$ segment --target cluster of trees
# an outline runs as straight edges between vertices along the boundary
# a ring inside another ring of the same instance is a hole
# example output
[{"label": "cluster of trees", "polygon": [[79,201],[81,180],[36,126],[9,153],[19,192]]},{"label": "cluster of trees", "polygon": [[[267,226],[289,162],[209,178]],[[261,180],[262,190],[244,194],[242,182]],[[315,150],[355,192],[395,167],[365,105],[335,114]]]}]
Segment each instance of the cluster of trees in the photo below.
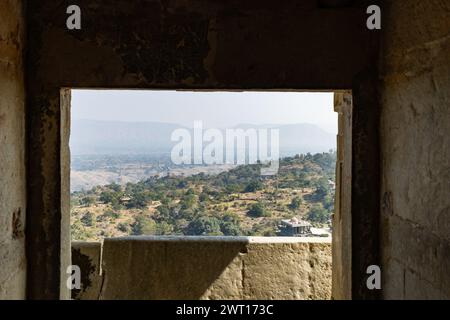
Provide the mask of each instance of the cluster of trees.
[{"label": "cluster of trees", "polygon": [[219,217],[206,215],[199,215],[189,222],[184,219],[178,220],[177,222],[165,220],[157,219],[144,215],[139,215],[135,220],[131,227],[132,233],[134,235],[168,235],[175,234],[217,236],[219,235],[234,236],[242,235],[242,231],[240,227],[240,220],[238,216],[232,213],[226,213]]},{"label": "cluster of trees", "polygon": [[[176,176],[153,177],[136,183],[129,183],[123,186],[114,183],[87,191],[73,192],[71,204],[88,208],[96,203],[106,204],[109,208],[96,218],[90,211],[85,212],[73,228],[74,232],[80,234],[83,227],[94,227],[96,222],[111,221],[120,218],[123,209],[133,210],[135,217],[132,223],[121,222],[116,225],[117,230],[124,233],[136,235],[167,235],[171,234],[190,235],[225,235],[229,236],[246,235],[275,235],[277,228],[277,220],[273,213],[274,208],[291,216],[304,212],[305,207],[310,207],[305,216],[307,220],[320,224],[327,223],[333,210],[334,200],[334,191],[329,182],[334,180],[336,153],[330,153],[298,155],[281,159],[279,174],[275,177],[265,177],[260,174],[261,164],[244,165],[213,176],[202,173],[188,177]],[[289,203],[275,205],[269,201],[276,198],[278,191],[268,191],[267,185],[272,185],[272,190],[311,188],[313,192],[303,197],[298,195],[288,199]],[[233,200],[247,193],[266,194],[266,200],[257,199],[238,205],[241,215],[236,214],[235,204],[231,205]],[[243,219],[252,219],[251,228],[243,227]],[[157,200],[156,212],[149,214],[149,207]]]},{"label": "cluster of trees", "polygon": [[262,202],[257,202],[251,206],[250,210],[248,210],[247,215],[251,217],[257,218],[264,217],[269,217],[272,215],[270,211],[267,210]]},{"label": "cluster of trees", "polygon": [[306,218],[311,222],[320,223],[322,224],[327,223],[331,216],[330,212],[324,208],[322,204],[318,203],[319,204],[314,204],[309,211]]}]

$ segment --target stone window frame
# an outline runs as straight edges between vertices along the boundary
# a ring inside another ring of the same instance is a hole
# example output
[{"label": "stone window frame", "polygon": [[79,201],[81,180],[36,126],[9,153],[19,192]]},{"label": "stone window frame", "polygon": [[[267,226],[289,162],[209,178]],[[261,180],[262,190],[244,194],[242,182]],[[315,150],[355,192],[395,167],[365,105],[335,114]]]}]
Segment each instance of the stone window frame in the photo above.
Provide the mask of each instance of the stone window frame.
[{"label": "stone window frame", "polygon": [[[351,299],[352,274],[351,247],[352,243],[351,198],[351,188],[346,188],[352,180],[352,92],[348,90],[325,91],[332,92],[334,96],[334,110],[338,115],[337,153],[336,172],[335,212],[332,218],[333,224],[332,251],[332,285],[333,291],[332,295],[334,299]],[[70,152],[69,144],[71,123],[71,94],[72,88],[61,88],[60,93],[61,121],[61,212],[62,219],[61,248],[61,294],[64,299],[71,295],[65,287],[65,282],[67,275],[63,272],[70,263],[71,242],[70,225]],[[320,92],[324,91],[298,90],[245,90],[245,92]],[[228,92],[232,90],[215,90],[183,90],[193,92]],[[156,91],[151,89],[141,89],[147,91]]]},{"label": "stone window frame", "polygon": [[[292,8],[282,22],[296,32],[287,32],[278,25],[265,26],[262,22],[282,12],[282,6],[274,7],[271,1],[260,1],[249,11],[250,5],[233,4],[231,8],[206,1],[198,6],[186,6],[182,3],[174,2],[169,10],[159,11],[157,2],[138,0],[155,6],[145,14],[138,10],[121,10],[120,5],[101,0],[89,0],[89,14],[84,15],[83,29],[78,32],[68,32],[65,25],[66,15],[57,13],[62,9],[51,0],[27,2],[26,17],[26,65],[27,203],[26,226],[27,274],[27,298],[32,299],[53,299],[68,298],[64,291],[66,274],[62,267],[70,252],[65,236],[69,231],[62,212],[64,204],[61,194],[69,185],[61,180],[62,172],[68,169],[63,160],[68,157],[61,145],[61,135],[66,130],[60,125],[69,121],[60,105],[66,89],[101,88],[121,89],[232,90],[276,90],[321,91],[352,90],[353,101],[352,127],[351,230],[351,276],[348,297],[355,299],[377,299],[380,295],[378,290],[368,290],[366,283],[366,266],[380,263],[380,158],[379,127],[380,117],[378,56],[380,51],[380,33],[364,28],[367,17],[364,7],[358,4],[337,10],[318,8],[316,0],[308,0],[301,4],[294,0],[290,0],[284,5]],[[177,51],[180,40],[175,35],[183,34],[194,40],[189,46]],[[142,49],[164,54],[136,54],[135,48]],[[248,17],[243,25],[239,22],[242,16]],[[252,43],[252,49],[245,48],[244,43]],[[313,42],[315,46],[303,46],[308,42]],[[244,33],[246,37],[230,36]],[[335,294],[334,299],[344,298]]]}]

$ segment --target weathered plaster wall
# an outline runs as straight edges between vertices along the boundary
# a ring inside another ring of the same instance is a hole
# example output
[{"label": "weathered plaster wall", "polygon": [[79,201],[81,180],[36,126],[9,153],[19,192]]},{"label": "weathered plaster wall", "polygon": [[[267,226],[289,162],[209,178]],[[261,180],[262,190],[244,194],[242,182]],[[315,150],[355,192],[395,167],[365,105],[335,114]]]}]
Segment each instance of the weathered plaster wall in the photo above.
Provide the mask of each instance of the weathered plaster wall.
[{"label": "weathered plaster wall", "polygon": [[1,0],[0,5],[0,299],[21,299],[25,297],[26,264],[25,251],[25,235],[24,231],[25,225],[26,204],[25,181],[25,106],[23,54],[24,44],[24,32],[25,28],[23,14],[22,2],[15,0]]},{"label": "weathered plaster wall", "polygon": [[270,0],[231,1],[135,0],[131,5],[129,1],[77,0],[82,12],[82,30],[67,30],[65,9],[73,2],[69,0],[44,0],[39,2],[31,1],[28,9],[30,24],[30,48],[35,54],[30,61],[29,67],[38,83],[33,87],[137,87],[186,88],[287,89],[349,89],[352,85],[353,77],[369,65],[372,54],[371,34],[365,26],[366,20],[364,1],[341,9],[320,8],[318,0],[296,1],[284,1],[282,5]]},{"label": "weathered plaster wall", "polygon": [[181,237],[131,237],[129,238],[107,239],[103,243],[102,262],[102,276],[98,272],[99,268],[100,244],[78,242],[72,247],[74,264],[79,264],[83,274],[89,274],[88,278],[83,280],[83,289],[73,297],[80,300],[100,299],[131,299],[135,300],[148,299],[331,299],[331,245],[329,239],[314,240],[278,238],[265,238]]},{"label": "weathered plaster wall", "polygon": [[445,0],[432,0],[428,1],[414,0],[400,1],[390,0],[384,14],[381,75],[382,79],[381,98],[382,104],[381,135],[383,180],[382,185],[382,216],[383,298],[443,298],[450,299],[450,114],[450,2]]}]

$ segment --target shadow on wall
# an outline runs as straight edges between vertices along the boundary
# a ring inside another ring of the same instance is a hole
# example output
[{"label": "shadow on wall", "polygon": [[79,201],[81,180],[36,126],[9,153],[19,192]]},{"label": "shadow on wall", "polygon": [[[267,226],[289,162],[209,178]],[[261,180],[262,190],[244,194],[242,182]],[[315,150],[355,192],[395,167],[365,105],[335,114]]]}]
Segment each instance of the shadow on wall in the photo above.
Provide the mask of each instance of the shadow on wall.
[{"label": "shadow on wall", "polygon": [[[331,243],[325,240],[318,242],[296,238],[269,238],[265,239],[241,237],[232,238],[216,237],[126,237],[128,238],[105,239],[102,252],[100,243],[75,242],[72,247],[73,264],[79,263],[83,273],[89,274],[88,278],[82,276],[82,291],[73,291],[72,298],[81,300],[102,299],[160,300],[171,299],[189,300],[204,299],[329,299],[331,295]],[[100,260],[103,274],[99,275]],[[87,258],[92,263],[86,264]]]}]

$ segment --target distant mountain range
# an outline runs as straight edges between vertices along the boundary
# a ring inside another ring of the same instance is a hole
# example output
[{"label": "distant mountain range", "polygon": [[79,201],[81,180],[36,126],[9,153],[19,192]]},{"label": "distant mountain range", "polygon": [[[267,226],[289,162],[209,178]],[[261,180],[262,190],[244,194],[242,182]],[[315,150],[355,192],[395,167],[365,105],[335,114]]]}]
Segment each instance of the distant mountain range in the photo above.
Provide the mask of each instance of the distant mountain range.
[{"label": "distant mountain range", "polygon": [[[171,135],[174,130],[184,128],[177,124],[154,122],[130,122],[85,120],[73,120],[71,130],[70,147],[73,155],[122,154],[169,154],[172,148],[177,142],[171,141]],[[278,125],[258,125],[244,124],[234,127],[245,129],[253,128],[257,129],[268,128],[278,128],[280,133],[280,155],[285,156],[309,152],[313,153],[329,151],[331,149],[336,149],[336,137],[313,124],[301,123],[300,124]],[[184,129],[193,130],[188,128]]]}]

